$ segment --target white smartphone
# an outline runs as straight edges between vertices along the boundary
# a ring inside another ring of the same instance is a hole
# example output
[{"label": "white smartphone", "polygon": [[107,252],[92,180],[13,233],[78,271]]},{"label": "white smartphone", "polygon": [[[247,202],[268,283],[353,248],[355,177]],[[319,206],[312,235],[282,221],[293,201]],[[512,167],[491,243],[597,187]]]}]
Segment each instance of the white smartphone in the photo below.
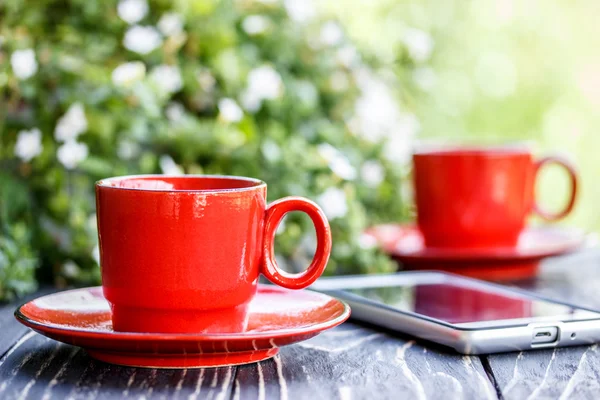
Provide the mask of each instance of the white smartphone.
[{"label": "white smartphone", "polygon": [[448,346],[464,354],[482,354],[590,344],[600,342],[600,312],[540,296],[521,290],[441,272],[405,272],[389,275],[351,276],[319,279],[310,289],[328,293],[349,303],[352,309],[351,318]]}]

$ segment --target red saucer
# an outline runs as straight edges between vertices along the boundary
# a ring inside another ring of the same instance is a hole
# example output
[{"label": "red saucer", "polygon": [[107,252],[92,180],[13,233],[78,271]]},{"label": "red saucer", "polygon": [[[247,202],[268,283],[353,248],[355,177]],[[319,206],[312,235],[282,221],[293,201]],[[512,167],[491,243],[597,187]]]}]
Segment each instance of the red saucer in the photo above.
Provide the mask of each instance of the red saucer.
[{"label": "red saucer", "polygon": [[295,291],[260,284],[257,294],[251,302],[247,330],[232,334],[167,334],[115,332],[112,328],[110,308],[99,287],[71,290],[41,297],[23,305],[16,310],[15,315],[20,322],[47,337],[69,344],[85,348],[90,356],[99,360],[120,365],[155,368],[179,368],[212,367],[250,363],[270,358],[277,354],[279,347],[308,339],[345,321],[350,316],[350,309],[347,304],[326,295],[306,290]]},{"label": "red saucer", "polygon": [[526,229],[521,233],[517,247],[471,248],[438,248],[426,247],[421,233],[415,225],[391,224],[384,224],[369,228],[365,233],[375,239],[385,252],[389,254],[408,269],[435,269],[448,271],[481,279],[494,280],[507,280],[526,279],[536,275],[539,262],[543,258],[561,254],[575,250],[585,242],[585,234],[579,230],[554,227],[534,227]]}]

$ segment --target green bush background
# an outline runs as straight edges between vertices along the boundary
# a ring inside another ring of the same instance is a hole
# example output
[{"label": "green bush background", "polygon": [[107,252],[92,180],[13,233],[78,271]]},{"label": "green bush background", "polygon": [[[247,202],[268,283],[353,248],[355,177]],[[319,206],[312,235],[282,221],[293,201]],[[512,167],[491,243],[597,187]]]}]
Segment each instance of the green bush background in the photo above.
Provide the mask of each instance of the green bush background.
[{"label": "green bush background", "polygon": [[[596,156],[600,138],[596,131],[600,118],[600,31],[596,20],[600,5],[592,0],[567,3],[557,0],[476,2],[417,0],[338,1],[244,0],[152,0],[140,21],[126,22],[118,11],[118,1],[53,0],[0,2],[0,300],[35,289],[35,277],[61,284],[98,284],[93,184],[97,179],[121,174],[170,172],[239,174],[261,178],[269,183],[269,201],[290,194],[314,198],[330,213],[335,245],[327,274],[389,272],[395,266],[360,235],[363,229],[374,222],[408,219],[412,214],[406,154],[417,131],[422,138],[500,137],[505,140],[533,139],[537,153],[564,152],[578,164],[582,176],[581,195],[575,212],[562,223],[600,231],[600,216],[594,211],[600,197],[595,184],[600,158]],[[278,252],[292,266],[307,263],[315,244],[308,219],[292,214],[276,239]],[[544,172],[538,189],[543,203],[551,208],[561,206],[567,183],[559,170]],[[150,51],[130,51],[123,40],[135,24],[147,28],[144,41],[158,37],[161,43]],[[265,98],[252,108],[246,100],[251,75],[258,69],[272,81],[259,89]],[[13,66],[15,52],[33,49],[37,70],[27,78],[27,55]],[[181,17],[181,30],[172,24],[170,34],[157,29],[168,12]],[[32,140],[23,145],[33,158],[14,151],[23,132]],[[127,64],[130,70],[121,81],[114,76],[116,68]]]},{"label": "green bush background", "polygon": [[[398,81],[377,58],[356,48],[338,24],[294,8],[293,2],[192,0],[188,1],[124,1],[135,9],[120,10],[118,1],[91,2],[84,0],[27,2],[23,0],[0,4],[0,164],[0,213],[2,234],[0,245],[0,298],[8,299],[34,289],[34,268],[40,280],[53,280],[57,285],[99,283],[94,205],[94,181],[108,176],[143,173],[231,174],[257,177],[269,182],[269,200],[295,194],[318,200],[330,217],[335,245],[327,274],[391,271],[394,265],[360,235],[364,228],[375,221],[403,218],[407,213],[401,198],[402,164],[383,156],[387,140],[363,131],[355,117],[355,105],[371,82],[379,82],[379,87],[399,87]],[[315,244],[309,218],[291,214],[277,239],[278,254],[300,266],[309,260]],[[414,68],[410,60],[395,60],[395,68]],[[401,105],[400,91],[389,92],[389,100]],[[371,179],[364,172],[363,166],[371,167]],[[171,15],[170,25],[162,19]]]}]

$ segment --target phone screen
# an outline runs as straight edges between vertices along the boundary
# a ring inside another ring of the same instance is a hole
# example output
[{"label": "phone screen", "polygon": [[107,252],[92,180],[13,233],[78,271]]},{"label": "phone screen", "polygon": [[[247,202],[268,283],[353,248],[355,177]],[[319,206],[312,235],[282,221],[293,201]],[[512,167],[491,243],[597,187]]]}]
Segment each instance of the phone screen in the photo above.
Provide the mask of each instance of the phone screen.
[{"label": "phone screen", "polygon": [[452,279],[445,282],[421,282],[411,283],[401,286],[372,287],[345,289],[345,291],[382,303],[402,311],[412,312],[464,327],[476,327],[488,325],[490,321],[511,321],[523,319],[530,322],[549,320],[579,320],[600,318],[600,313],[593,312],[539,299],[532,298],[522,294],[502,290],[493,286],[489,288],[484,285],[473,285],[458,279]]}]

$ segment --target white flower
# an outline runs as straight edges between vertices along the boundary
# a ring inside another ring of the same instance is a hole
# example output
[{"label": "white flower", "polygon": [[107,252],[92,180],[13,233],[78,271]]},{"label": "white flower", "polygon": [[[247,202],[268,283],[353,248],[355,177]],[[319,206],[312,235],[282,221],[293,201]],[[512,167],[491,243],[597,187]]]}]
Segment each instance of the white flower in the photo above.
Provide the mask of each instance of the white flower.
[{"label": "white flower", "polygon": [[407,48],[409,54],[412,59],[418,62],[423,62],[429,59],[432,53],[434,45],[434,42],[431,36],[427,32],[413,28],[407,28],[404,32],[402,39]]},{"label": "white flower", "polygon": [[182,77],[179,68],[176,66],[166,65],[162,64],[152,69],[149,79],[163,92],[170,94],[177,92],[182,88],[183,84]]},{"label": "white flower", "polygon": [[144,63],[139,61],[134,61],[121,64],[114,69],[111,76],[113,82],[116,86],[129,87],[134,83],[144,78],[146,72],[146,68]]},{"label": "white flower", "polygon": [[261,148],[262,153],[266,160],[274,163],[278,161],[281,157],[281,149],[274,141],[266,139]]},{"label": "white flower", "polygon": [[355,64],[359,59],[359,55],[357,49],[351,45],[345,45],[336,51],[335,57],[337,62],[344,67],[349,68]]},{"label": "white flower", "polygon": [[335,91],[342,91],[347,90],[350,84],[349,80],[347,76],[344,72],[340,71],[335,71],[332,75],[330,79],[330,84],[331,88]]},{"label": "white flower", "polygon": [[62,266],[62,273],[67,277],[76,277],[79,273],[80,269],[78,265],[71,260],[67,260]]},{"label": "white flower", "polygon": [[119,158],[125,160],[129,160],[134,158],[140,153],[140,148],[138,144],[134,142],[126,140],[124,140],[119,143],[117,150],[117,154]]},{"label": "white flower", "polygon": [[69,140],[60,146],[57,151],[57,157],[59,161],[63,164],[65,168],[70,169],[75,168],[79,163],[87,158],[89,151],[87,145],[83,143],[80,143],[74,140]]},{"label": "white flower", "polygon": [[249,35],[256,35],[264,32],[268,29],[270,25],[270,21],[267,17],[260,15],[249,15],[243,20],[242,25],[242,29]]},{"label": "white flower", "polygon": [[369,160],[364,163],[361,169],[361,176],[366,185],[373,188],[379,186],[384,179],[385,173],[383,166],[377,161]]},{"label": "white flower", "polygon": [[314,106],[318,100],[319,95],[316,87],[310,81],[306,80],[302,80],[297,82],[295,89],[296,94],[301,100],[304,103],[311,106]]},{"label": "white flower", "polygon": [[240,101],[243,107],[248,111],[252,113],[258,111],[262,104],[262,99],[258,97],[255,93],[248,91],[250,90],[246,90],[241,93]]},{"label": "white flower", "polygon": [[396,127],[396,130],[389,137],[383,152],[385,157],[390,161],[401,164],[405,164],[409,162],[412,154],[412,143],[417,133],[420,129],[420,123],[415,115],[406,113],[402,115]]},{"label": "white flower", "polygon": [[257,111],[260,107],[263,100],[270,100],[275,99],[281,96],[283,92],[283,83],[281,77],[277,71],[270,66],[265,65],[249,71],[248,80],[248,86],[242,94],[242,103],[245,108],[250,111]]},{"label": "white flower", "polygon": [[322,143],[317,146],[317,151],[321,157],[328,161],[337,156],[339,152],[336,148],[327,143]]},{"label": "white flower", "polygon": [[148,4],[146,0],[120,0],[117,6],[117,12],[120,18],[124,21],[130,24],[134,24],[138,22],[144,18],[147,14],[149,10]]},{"label": "white flower", "polygon": [[352,166],[347,157],[335,148],[327,143],[322,143],[317,146],[317,150],[321,156],[328,162],[328,165],[334,174],[345,180],[354,180],[357,175],[356,169]]},{"label": "white flower", "polygon": [[364,68],[356,71],[356,81],[362,93],[355,103],[355,114],[350,128],[356,133],[368,140],[375,143],[397,131],[402,118],[399,105],[390,89],[390,85],[376,76],[370,71]]},{"label": "white flower", "polygon": [[71,140],[75,140],[78,136],[87,130],[88,125],[83,106],[81,103],[77,102],[71,105],[67,111],[58,121],[54,133],[56,140],[64,142]]},{"label": "white flower", "polygon": [[128,29],[123,40],[123,45],[129,50],[143,55],[148,54],[162,45],[162,38],[159,32],[153,26],[143,26],[135,25]]},{"label": "white flower", "polygon": [[371,249],[377,246],[378,243],[376,238],[372,235],[364,233],[363,233],[359,236],[358,240],[358,244],[361,249]]},{"label": "white flower", "polygon": [[284,0],[284,6],[290,18],[295,21],[300,23],[307,22],[315,16],[316,12],[313,1],[311,0]]},{"label": "white flower", "polygon": [[206,92],[211,92],[214,87],[216,83],[216,79],[214,77],[209,71],[205,70],[202,71],[198,73],[196,78],[198,82],[202,89]]},{"label": "white flower", "polygon": [[179,121],[184,117],[185,111],[184,107],[181,104],[176,102],[171,102],[167,107],[165,111],[165,113],[167,117],[171,122],[175,122]]},{"label": "white flower", "polygon": [[19,131],[14,149],[15,155],[23,161],[28,162],[30,161],[41,153],[43,149],[41,136],[41,132],[38,128],[34,128],[28,131],[24,130]]},{"label": "white flower", "polygon": [[38,69],[38,66],[34,50],[32,49],[26,49],[22,50],[17,50],[12,53],[11,58],[11,64],[14,75],[19,79],[22,80],[28,79],[36,73]]},{"label": "white flower", "polygon": [[481,55],[477,62],[475,70],[475,80],[482,92],[491,97],[498,98],[502,98],[510,96],[516,91],[517,85],[517,71],[514,63],[510,56],[503,53],[495,52],[488,52]]},{"label": "white flower", "polygon": [[98,244],[96,244],[93,249],[91,253],[92,257],[96,262],[99,266],[100,264],[100,250]]},{"label": "white flower", "polygon": [[248,85],[250,90],[258,93],[260,98],[265,99],[276,99],[282,94],[283,86],[282,80],[278,72],[270,66],[265,65],[252,70],[249,74],[248,79]]},{"label": "white flower", "polygon": [[374,75],[371,71],[363,68],[355,72],[356,81],[362,93],[355,105],[355,115],[349,123],[349,128],[366,139],[375,143],[387,139],[384,154],[389,160],[399,163],[405,163],[410,157],[412,142],[420,127],[419,121],[414,115],[402,112],[387,83]]},{"label": "white flower", "polygon": [[333,219],[343,217],[347,214],[348,210],[347,200],[345,192],[341,189],[333,187],[330,187],[316,199],[317,202],[321,207],[326,215],[329,219]]},{"label": "white flower", "polygon": [[239,106],[233,99],[228,98],[224,98],[219,101],[218,105],[219,111],[219,118],[226,122],[238,122],[242,119],[244,114],[242,110]]},{"label": "white flower", "polygon": [[345,180],[354,180],[357,174],[356,169],[351,165],[349,161],[345,156],[341,155],[341,156],[335,158],[330,161],[329,166],[330,168],[336,175]]},{"label": "white flower", "polygon": [[323,25],[320,32],[320,41],[325,45],[330,46],[334,46],[340,44],[344,38],[344,34],[342,29],[338,23],[334,21],[329,21]]},{"label": "white flower", "polygon": [[183,32],[183,18],[179,13],[166,13],[162,15],[157,25],[160,31],[166,36],[174,36],[179,34]]},{"label": "white flower", "polygon": [[160,157],[159,162],[162,173],[168,175],[182,175],[183,171],[181,167],[177,165],[173,159],[168,155],[164,155]]}]

